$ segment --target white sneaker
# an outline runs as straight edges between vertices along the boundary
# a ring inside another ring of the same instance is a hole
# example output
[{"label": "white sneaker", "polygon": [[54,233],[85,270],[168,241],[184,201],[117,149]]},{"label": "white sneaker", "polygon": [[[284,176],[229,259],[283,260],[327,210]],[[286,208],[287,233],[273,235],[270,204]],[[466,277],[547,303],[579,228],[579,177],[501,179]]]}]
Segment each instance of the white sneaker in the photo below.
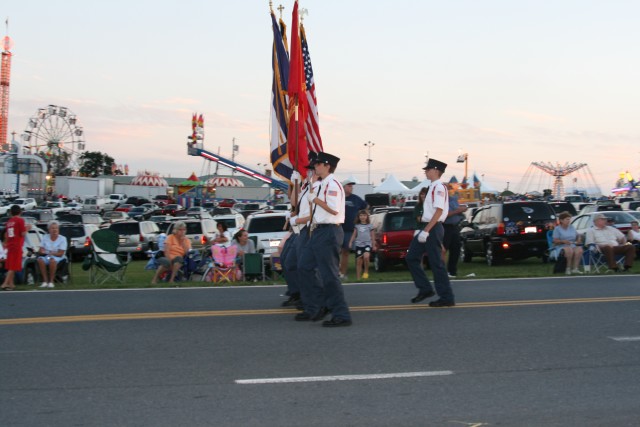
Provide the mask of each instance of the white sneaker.
[{"label": "white sneaker", "polygon": [[454,279],[458,277],[456,275],[452,275],[449,273],[448,272],[448,276],[450,279]]},{"label": "white sneaker", "polygon": [[569,269],[568,268],[565,272],[566,275],[571,275],[571,270]]},{"label": "white sneaker", "polygon": [[42,288],[46,288],[48,287],[48,283],[46,282],[44,282],[38,287]]},{"label": "white sneaker", "polygon": [[50,288],[55,288],[55,285],[51,282],[49,283],[48,283],[47,287]]},{"label": "white sneaker", "polygon": [[572,272],[574,274],[583,274],[583,272],[578,269],[573,269]]}]

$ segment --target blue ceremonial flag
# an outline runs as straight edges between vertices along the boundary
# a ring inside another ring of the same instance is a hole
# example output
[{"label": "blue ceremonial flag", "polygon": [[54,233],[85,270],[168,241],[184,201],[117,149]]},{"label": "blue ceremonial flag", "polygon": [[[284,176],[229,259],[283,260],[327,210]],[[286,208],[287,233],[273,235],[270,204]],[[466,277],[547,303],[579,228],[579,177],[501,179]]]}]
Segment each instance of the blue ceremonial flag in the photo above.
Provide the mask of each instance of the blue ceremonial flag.
[{"label": "blue ceremonial flag", "polygon": [[286,47],[286,43],[283,39],[286,35],[286,28],[284,22],[280,21],[280,28],[272,10],[271,15],[273,29],[274,39],[272,50],[272,60],[273,76],[271,106],[270,159],[275,173],[285,180],[289,180],[293,171],[291,163],[288,156],[287,147],[288,121],[289,123],[288,110],[288,97],[287,92],[289,77],[289,58]]}]

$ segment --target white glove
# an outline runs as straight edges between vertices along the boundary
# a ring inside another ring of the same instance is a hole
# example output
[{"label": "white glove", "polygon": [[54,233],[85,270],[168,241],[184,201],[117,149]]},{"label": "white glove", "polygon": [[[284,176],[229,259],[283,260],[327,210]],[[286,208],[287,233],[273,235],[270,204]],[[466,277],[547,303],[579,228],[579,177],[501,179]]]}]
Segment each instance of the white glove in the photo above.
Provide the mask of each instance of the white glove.
[{"label": "white glove", "polygon": [[297,225],[297,216],[294,216],[290,218],[289,221],[292,227]]},{"label": "white glove", "polygon": [[313,203],[313,202],[317,196],[316,193],[308,192],[306,196],[306,198],[309,203]]},{"label": "white glove", "polygon": [[418,237],[418,241],[421,243],[426,243],[429,233],[423,230],[419,232]]},{"label": "white glove", "polygon": [[301,177],[298,171],[293,171],[291,175],[290,180],[293,182],[297,181],[301,181]]},{"label": "white glove", "polygon": [[285,217],[288,221],[291,217],[291,211],[287,211],[289,210],[285,211]]},{"label": "white glove", "polygon": [[414,237],[419,234],[421,230],[415,230],[413,236]]}]

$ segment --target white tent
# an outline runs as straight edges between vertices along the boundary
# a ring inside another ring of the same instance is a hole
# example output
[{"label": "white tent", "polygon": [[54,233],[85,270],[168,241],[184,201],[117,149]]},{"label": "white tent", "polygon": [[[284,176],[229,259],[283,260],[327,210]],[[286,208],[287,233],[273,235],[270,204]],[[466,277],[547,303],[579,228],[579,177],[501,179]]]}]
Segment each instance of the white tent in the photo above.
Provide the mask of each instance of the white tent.
[{"label": "white tent", "polygon": [[393,194],[410,193],[412,192],[393,175],[389,175],[385,181],[379,185],[374,188],[374,192],[380,192]]},{"label": "white tent", "polygon": [[487,185],[486,181],[481,181],[480,184],[480,191],[483,193],[489,193],[498,194],[499,192],[494,188],[488,184]]},{"label": "white tent", "polygon": [[411,193],[417,195],[423,187],[427,187],[428,188],[430,186],[431,182],[429,179],[425,178],[423,181],[411,189],[410,190]]}]

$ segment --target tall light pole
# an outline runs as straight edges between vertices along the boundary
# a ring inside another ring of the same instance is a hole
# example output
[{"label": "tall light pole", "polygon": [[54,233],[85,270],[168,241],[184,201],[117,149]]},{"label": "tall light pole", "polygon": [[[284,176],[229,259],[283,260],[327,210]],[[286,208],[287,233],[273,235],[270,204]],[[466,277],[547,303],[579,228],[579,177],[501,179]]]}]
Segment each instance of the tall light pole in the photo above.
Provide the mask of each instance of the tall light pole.
[{"label": "tall light pole", "polygon": [[367,147],[368,147],[368,158],[366,159],[368,163],[368,178],[367,182],[370,186],[371,182],[370,177],[370,169],[372,160],[371,157],[371,148],[376,144],[369,141],[363,145]]}]

